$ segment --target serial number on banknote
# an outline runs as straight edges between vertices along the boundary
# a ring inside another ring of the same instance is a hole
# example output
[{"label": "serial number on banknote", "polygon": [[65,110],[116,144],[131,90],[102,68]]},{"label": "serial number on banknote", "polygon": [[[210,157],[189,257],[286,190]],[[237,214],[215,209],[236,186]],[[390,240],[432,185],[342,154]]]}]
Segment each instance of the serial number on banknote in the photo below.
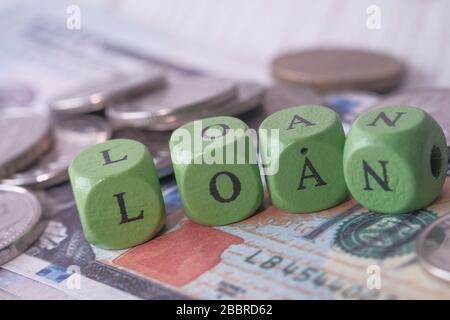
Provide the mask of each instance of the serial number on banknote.
[{"label": "serial number on banknote", "polygon": [[[316,267],[308,266],[304,266],[299,262],[292,260],[288,261],[284,258],[277,255],[263,255],[263,250],[259,250],[244,258],[245,263],[268,273],[279,272],[283,275],[283,278],[295,284],[305,286],[310,285],[317,289],[320,288],[327,289],[329,293],[333,293],[338,297],[345,299],[380,299],[393,300],[398,298],[396,296],[388,293],[383,293],[379,290],[370,290],[363,284],[356,284],[350,283],[345,279],[338,276],[329,274],[329,273]],[[264,258],[259,257],[264,256]]]}]

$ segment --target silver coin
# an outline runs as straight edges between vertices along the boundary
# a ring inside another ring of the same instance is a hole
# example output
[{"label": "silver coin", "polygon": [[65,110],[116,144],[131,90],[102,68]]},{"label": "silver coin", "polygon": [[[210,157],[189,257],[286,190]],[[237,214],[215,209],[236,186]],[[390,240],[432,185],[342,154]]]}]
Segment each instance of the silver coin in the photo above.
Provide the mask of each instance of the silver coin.
[{"label": "silver coin", "polygon": [[166,120],[164,123],[164,127],[177,128],[188,122],[208,117],[217,116],[234,116],[248,112],[261,105],[264,92],[264,87],[258,84],[247,82],[249,83],[240,83],[236,84],[236,97],[230,101],[220,103],[216,106],[209,108],[205,108],[198,110],[195,112],[180,112],[175,116],[170,118],[172,121]]},{"label": "silver coin", "polygon": [[80,114],[98,111],[104,109],[107,105],[116,101],[121,101],[151,91],[164,85],[165,81],[165,76],[158,70],[154,69],[150,69],[139,74],[129,75],[122,75],[115,79],[101,83],[87,85],[65,93],[51,101],[49,105],[54,112],[62,114]]},{"label": "silver coin", "polygon": [[361,108],[357,110],[357,115],[361,114],[366,111],[379,107],[391,105],[409,105],[418,107],[424,110],[432,116],[439,124],[443,130],[447,140],[447,145],[450,145],[450,112],[448,111],[450,108],[450,89],[438,88],[422,88],[418,89],[410,90],[387,96],[386,98],[379,101],[375,104],[367,108]]},{"label": "silver coin", "polygon": [[[237,90],[235,99],[229,102],[217,107],[217,109],[213,108],[214,112],[214,115],[232,116],[241,114],[249,111],[261,105],[264,94],[265,88],[259,84],[248,82],[243,82],[236,85]],[[203,117],[211,116],[211,114],[207,112]]]},{"label": "silver coin", "polygon": [[204,112],[204,109],[214,108],[221,104],[234,98],[236,94],[236,89],[233,82],[224,79],[196,76],[187,77],[173,76],[168,79],[168,83],[166,87],[153,93],[125,103],[112,106],[106,110],[106,116],[115,128],[126,127],[136,127],[159,131],[170,130],[177,128],[179,123],[183,122],[186,117],[190,119],[196,114]]},{"label": "silver coin", "polygon": [[0,85],[0,108],[23,107],[29,107],[33,100],[36,96],[36,92],[31,87],[26,84],[22,83],[12,83],[8,82],[6,83],[2,82]]},{"label": "silver coin", "polygon": [[113,137],[116,138],[123,138],[135,140],[140,142],[147,146],[154,160],[155,166],[157,170],[159,178],[163,178],[173,173],[173,169],[170,155],[169,146],[170,133],[166,132],[153,132],[139,129],[135,128],[123,128],[114,132]]},{"label": "silver coin", "polygon": [[450,281],[450,214],[446,214],[434,222],[424,229],[418,238],[416,247],[418,259],[423,267],[431,274],[447,281]]},{"label": "silver coin", "polygon": [[42,232],[44,227],[43,223],[41,222],[42,210],[41,206],[37,198],[27,190],[20,187],[0,185],[0,265],[5,263],[23,252],[37,239]]},{"label": "silver coin", "polygon": [[42,157],[31,167],[23,171],[18,172],[0,182],[4,184],[22,186],[32,188],[39,188],[48,187],[68,180],[67,170],[72,159],[83,149],[88,146],[108,140],[111,136],[111,130],[109,125],[106,121],[99,117],[90,115],[85,115],[75,118],[67,119],[55,124],[53,128],[53,146],[51,150]]},{"label": "silver coin", "polygon": [[0,142],[0,178],[5,177],[32,164],[35,160],[47,151],[50,147],[52,142],[49,123],[47,118],[23,108],[9,108],[0,113],[0,131],[2,134],[2,138]]}]

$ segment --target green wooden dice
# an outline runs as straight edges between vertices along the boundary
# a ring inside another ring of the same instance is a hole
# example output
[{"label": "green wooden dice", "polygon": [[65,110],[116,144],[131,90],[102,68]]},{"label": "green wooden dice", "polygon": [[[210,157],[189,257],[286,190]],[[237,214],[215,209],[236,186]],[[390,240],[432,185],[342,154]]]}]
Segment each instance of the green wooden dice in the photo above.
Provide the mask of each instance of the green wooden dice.
[{"label": "green wooden dice", "polygon": [[73,160],[69,168],[70,179],[78,211],[86,239],[93,244],[106,249],[121,249],[137,245],[148,240],[157,234],[165,223],[165,209],[159,182],[153,160],[146,147],[137,141],[122,139],[117,139],[95,145],[79,153]]},{"label": "green wooden dice", "polygon": [[171,155],[176,179],[180,194],[182,205],[187,216],[197,223],[207,225],[226,225],[246,218],[253,214],[260,205],[263,198],[263,188],[256,157],[256,153],[247,125],[237,118],[229,117],[214,117],[187,123],[173,132],[170,142]]},{"label": "green wooden dice", "polygon": [[[272,203],[283,211],[294,213],[319,211],[335,205],[344,200],[348,193],[344,179],[342,158],[345,139],[343,128],[337,114],[332,110],[326,107],[313,105],[306,105],[282,110],[271,115],[263,121],[259,128],[259,144],[261,155],[266,172],[266,180]],[[272,135],[270,130],[275,130]]]},{"label": "green wooden dice", "polygon": [[370,210],[386,213],[399,213],[410,212],[424,207],[433,201],[439,193],[445,181],[447,166],[448,153],[445,136],[442,130],[435,120],[420,108],[405,106],[389,106],[375,109],[363,115],[355,121],[348,135],[344,151],[344,174],[349,189],[355,199]]}]

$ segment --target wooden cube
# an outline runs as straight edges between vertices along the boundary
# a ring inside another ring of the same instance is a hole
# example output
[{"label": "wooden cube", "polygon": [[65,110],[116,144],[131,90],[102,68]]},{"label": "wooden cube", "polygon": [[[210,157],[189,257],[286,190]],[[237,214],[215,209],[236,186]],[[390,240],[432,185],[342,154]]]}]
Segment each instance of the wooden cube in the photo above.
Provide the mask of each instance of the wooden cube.
[{"label": "wooden cube", "polygon": [[401,213],[410,212],[425,207],[435,199],[441,190],[446,177],[448,158],[448,151],[443,131],[434,119],[424,111],[416,107],[404,106],[387,106],[369,111],[358,118],[353,125],[348,135],[344,152],[344,174],[349,189],[354,198],[370,210],[385,213]]},{"label": "wooden cube", "polygon": [[214,117],[188,123],[179,128],[172,134],[170,142],[171,156],[182,205],[187,216],[195,222],[205,225],[224,225],[239,221],[248,217],[254,213],[261,204],[263,197],[263,188],[256,157],[256,151],[246,124],[237,118],[231,117]]},{"label": "wooden cube", "polygon": [[153,160],[147,148],[138,141],[124,139],[116,139],[89,147],[78,154],[73,160],[69,168],[69,175],[84,234],[87,240],[93,244],[106,249],[122,249],[137,245],[150,239],[160,231],[165,222],[165,209],[159,182]]},{"label": "wooden cube", "polygon": [[[337,114],[328,107],[313,105],[305,105],[282,110],[267,117],[259,127],[259,144],[263,163],[266,169],[266,181],[273,205],[286,212],[297,213],[319,211],[333,206],[344,200],[348,194],[343,173],[342,157],[345,137],[342,125]],[[274,137],[270,130],[274,133],[278,132],[278,137]],[[273,172],[268,172],[267,167],[271,167]]]}]

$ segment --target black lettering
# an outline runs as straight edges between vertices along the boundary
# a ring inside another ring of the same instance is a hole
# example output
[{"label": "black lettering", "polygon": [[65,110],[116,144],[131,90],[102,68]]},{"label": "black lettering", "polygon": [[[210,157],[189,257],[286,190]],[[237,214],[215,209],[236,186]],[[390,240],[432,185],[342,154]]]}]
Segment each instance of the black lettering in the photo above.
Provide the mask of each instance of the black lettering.
[{"label": "black lettering", "polygon": [[284,268],[283,269],[282,271],[284,274],[286,276],[290,275],[297,271],[298,267],[296,263],[294,262],[292,262]]},{"label": "black lettering", "polygon": [[124,192],[113,195],[115,197],[116,197],[120,211],[121,216],[121,220],[120,224],[122,224],[142,219],[144,218],[144,214],[143,210],[141,210],[139,215],[138,216],[133,218],[129,218],[128,215],[125,204],[124,198],[125,192]]},{"label": "black lettering", "polygon": [[309,121],[305,119],[304,118],[297,115],[294,115],[293,119],[292,119],[290,124],[287,130],[294,129],[294,125],[301,124],[299,123],[304,123],[305,125],[305,127],[316,125],[316,124]]},{"label": "black lettering", "polygon": [[120,159],[116,160],[111,160],[109,153],[110,149],[107,149],[99,152],[102,153],[105,163],[102,165],[107,165],[118,162],[122,161],[127,160],[127,155],[126,155]]},{"label": "black lettering", "polygon": [[396,116],[394,119],[394,120],[389,119],[385,113],[384,112],[380,112],[373,122],[370,124],[367,125],[370,126],[377,126],[377,123],[379,119],[382,119],[387,126],[391,127],[395,127],[396,123],[400,118],[403,115],[407,113],[405,112],[396,112]]},{"label": "black lettering", "polygon": [[319,270],[315,268],[310,267],[306,267],[301,273],[293,278],[293,280],[300,282],[309,280],[315,273],[319,272]]},{"label": "black lettering", "polygon": [[[210,193],[215,200],[219,202],[226,203],[230,202],[236,199],[239,195],[241,191],[241,185],[239,180],[237,176],[230,172],[224,171],[220,172],[219,172],[212,177],[210,181],[209,189]],[[225,198],[221,196],[218,190],[217,185],[217,178],[222,175],[225,175],[229,177],[232,183],[233,187],[233,191],[232,195],[228,198]]]},{"label": "black lettering", "polygon": [[245,263],[246,262],[250,264],[254,264],[255,262],[254,263],[253,258],[260,254],[262,251],[263,250],[258,250],[258,251],[245,259]]},{"label": "black lettering", "polygon": [[260,265],[261,268],[264,269],[270,269],[277,265],[281,262],[282,262],[283,258],[279,256],[274,256],[272,257]]},{"label": "black lettering", "polygon": [[364,159],[363,161],[363,168],[365,179],[365,186],[364,190],[368,191],[373,190],[370,185],[369,180],[369,174],[373,177],[378,184],[386,191],[392,191],[389,187],[388,183],[388,179],[386,166],[388,162],[389,161],[382,161],[384,160],[377,161],[381,164],[383,177],[382,179],[369,165]]},{"label": "black lettering", "polygon": [[[308,158],[309,157],[305,157],[305,162],[300,179],[299,188],[298,186],[297,190],[302,190],[307,188],[305,187],[304,186],[304,180],[306,179],[313,178],[315,179],[317,183],[316,183],[315,187],[322,186],[327,184],[321,177]],[[307,167],[311,173],[310,175],[305,175],[306,171]]]}]

